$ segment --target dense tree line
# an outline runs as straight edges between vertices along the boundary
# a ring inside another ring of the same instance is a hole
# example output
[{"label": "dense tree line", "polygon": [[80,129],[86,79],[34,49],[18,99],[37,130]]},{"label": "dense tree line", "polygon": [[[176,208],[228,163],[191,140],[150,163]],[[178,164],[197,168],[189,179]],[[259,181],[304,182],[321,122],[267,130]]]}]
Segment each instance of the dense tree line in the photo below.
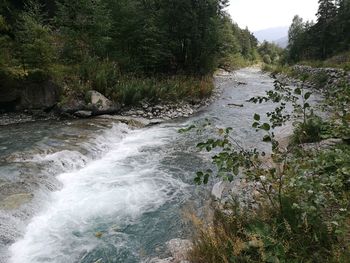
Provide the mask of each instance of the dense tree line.
[{"label": "dense tree line", "polygon": [[293,22],[289,30],[289,36],[288,57],[290,61],[295,62],[302,60],[315,59],[325,59],[335,54],[350,50],[350,0],[319,0],[319,5],[316,22],[304,22],[303,19],[298,16],[294,17]]},{"label": "dense tree line", "polygon": [[210,73],[221,64],[225,64],[234,56],[253,61],[256,57],[257,39],[246,29],[242,30],[231,20],[224,10],[228,3],[228,0],[203,0],[199,1],[187,0],[59,0],[42,1],[36,0],[25,1],[21,0],[12,1],[3,0],[0,5],[0,67],[19,67],[25,70],[36,69],[48,70],[52,65],[59,65],[71,66],[91,64],[107,64],[120,72],[142,74],[171,74],[204,75]]}]

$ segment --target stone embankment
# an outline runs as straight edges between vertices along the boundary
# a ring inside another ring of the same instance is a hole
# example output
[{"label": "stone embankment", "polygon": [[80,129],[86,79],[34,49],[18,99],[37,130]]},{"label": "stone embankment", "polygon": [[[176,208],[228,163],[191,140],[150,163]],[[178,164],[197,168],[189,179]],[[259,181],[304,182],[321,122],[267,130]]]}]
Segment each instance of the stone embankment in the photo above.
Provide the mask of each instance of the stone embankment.
[{"label": "stone embankment", "polygon": [[342,82],[350,83],[350,72],[342,69],[330,68],[314,68],[309,66],[299,65],[295,65],[292,68],[293,75],[296,77],[289,77],[284,74],[278,74],[274,75],[275,78],[283,83],[296,86],[302,83],[301,79],[306,76],[307,80],[303,83],[306,88],[312,88],[325,91],[333,87],[338,85]]}]

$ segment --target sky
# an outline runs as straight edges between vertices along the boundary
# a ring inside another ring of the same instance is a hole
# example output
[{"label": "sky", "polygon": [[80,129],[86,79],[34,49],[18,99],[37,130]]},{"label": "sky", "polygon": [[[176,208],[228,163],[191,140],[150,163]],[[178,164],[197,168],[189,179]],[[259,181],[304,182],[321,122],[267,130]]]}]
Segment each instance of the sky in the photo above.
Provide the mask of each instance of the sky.
[{"label": "sky", "polygon": [[305,20],[316,20],[315,14],[316,14],[318,7],[318,0],[230,0],[230,6],[228,7],[228,11],[235,22],[242,28],[248,27],[250,31],[255,31],[272,27],[289,26],[291,23],[294,16],[298,14],[300,16]]}]

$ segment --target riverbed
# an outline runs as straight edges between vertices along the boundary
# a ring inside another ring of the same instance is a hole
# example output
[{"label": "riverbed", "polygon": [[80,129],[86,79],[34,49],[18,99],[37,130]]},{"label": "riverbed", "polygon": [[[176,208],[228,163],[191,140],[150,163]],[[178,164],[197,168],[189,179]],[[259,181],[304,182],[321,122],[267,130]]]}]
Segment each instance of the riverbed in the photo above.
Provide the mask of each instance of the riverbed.
[{"label": "riverbed", "polygon": [[[265,91],[273,88],[273,79],[256,68],[249,68],[216,77],[216,84],[221,90],[221,96],[210,106],[191,117],[167,122],[151,127],[139,129],[133,129],[110,118],[99,118],[69,121],[57,121],[53,120],[0,127],[0,263],[79,263],[110,262],[131,263],[144,262],[153,257],[165,255],[164,243],[173,238],[189,238],[192,232],[184,215],[187,210],[200,216],[210,199],[211,186],[195,186],[193,182],[196,171],[211,167],[210,154],[197,151],[196,144],[216,135],[214,127],[233,127],[232,135],[243,147],[252,148],[268,149],[268,144],[261,142],[261,133],[257,132],[251,127],[254,113],[264,114],[274,108],[270,103],[255,105],[247,101],[252,97],[264,95]],[[179,133],[179,129],[187,127],[193,124],[199,126],[208,120],[212,123],[212,127],[199,134],[195,132]]]}]

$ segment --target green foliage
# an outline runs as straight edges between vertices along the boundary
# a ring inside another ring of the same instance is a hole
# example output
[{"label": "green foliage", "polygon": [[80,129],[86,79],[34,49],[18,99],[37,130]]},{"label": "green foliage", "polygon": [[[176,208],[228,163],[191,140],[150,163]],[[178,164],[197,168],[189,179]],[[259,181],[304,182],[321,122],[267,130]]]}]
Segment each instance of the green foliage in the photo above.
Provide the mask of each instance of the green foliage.
[{"label": "green foliage", "polygon": [[[274,133],[274,129],[281,126],[286,122],[295,119],[295,130],[294,135],[296,143],[317,141],[321,139],[324,124],[320,118],[314,115],[309,103],[311,93],[304,90],[303,85],[294,89],[276,82],[274,90],[266,92],[266,96],[252,97],[251,102],[260,103],[271,101],[277,103],[275,109],[263,117],[256,113],[253,117],[253,128],[264,132],[263,141],[271,144],[271,155],[255,150],[247,150],[240,146],[230,135],[230,129],[218,129],[219,138],[211,139],[199,144],[199,148],[210,152],[215,149],[212,161],[216,167],[216,171],[197,172],[195,183],[207,183],[213,175],[229,181],[244,180],[245,191],[255,193],[245,203],[243,208],[237,203],[216,211],[213,221],[213,226],[199,225],[194,246],[189,255],[191,262],[346,262],[350,254],[350,242],[348,235],[350,229],[349,196],[350,164],[349,160],[350,148],[347,144],[326,149],[318,149],[306,150],[300,147],[281,147]],[[348,101],[350,97],[348,86],[340,86],[336,92],[340,92],[339,97],[332,97],[336,111],[342,113],[335,122],[343,128],[349,130]],[[286,104],[292,104],[294,109],[292,115],[286,112]]]},{"label": "green foliage", "polygon": [[169,77],[165,76],[161,77],[140,77],[123,75],[115,86],[113,86],[107,94],[115,100],[126,105],[134,105],[144,101],[152,102],[155,103],[160,101],[167,102],[174,102],[180,100],[187,100],[189,101],[201,99],[209,96],[214,88],[211,77],[191,77],[178,75],[178,76]]},{"label": "green foliage", "polygon": [[4,67],[9,64],[11,63],[12,58],[10,50],[11,50],[13,43],[13,42],[8,34],[10,29],[5,18],[1,14],[0,16],[0,67]]},{"label": "green foliage", "polygon": [[57,0],[57,13],[55,17],[55,21],[61,35],[63,46],[62,59],[66,59],[79,62],[90,56],[105,56],[107,53],[106,46],[110,40],[109,33],[112,21],[106,5],[103,0],[86,0],[73,1],[65,0]]},{"label": "green foliage", "polygon": [[271,57],[267,54],[266,53],[263,57],[263,62],[266,64],[271,64],[272,62]]},{"label": "green foliage", "polygon": [[255,263],[265,262],[344,262],[349,253],[340,246],[335,247],[334,231],[330,230],[332,226],[327,225],[321,218],[315,217],[311,219],[306,219],[302,213],[294,208],[290,199],[284,200],[285,213],[283,217],[279,216],[273,208],[265,206],[254,212],[241,209],[235,204],[230,204],[226,205],[227,214],[220,210],[215,210],[213,221],[214,225],[207,226],[202,223],[197,223],[196,228],[196,237],[194,241],[194,246],[188,256],[190,261],[195,263],[238,262],[257,262]]},{"label": "green foliage", "polygon": [[267,64],[277,64],[282,61],[281,60],[284,54],[284,50],[276,45],[277,44],[266,42],[268,41],[265,41],[259,46],[258,51],[263,60],[264,63]]},{"label": "green foliage", "polygon": [[34,82],[39,83],[43,82],[49,79],[50,77],[47,71],[39,69],[35,69],[35,70],[28,71],[27,78],[30,82]]},{"label": "green foliage", "polygon": [[107,94],[109,89],[116,85],[118,80],[120,76],[118,67],[116,63],[112,61],[106,60],[102,61],[95,57],[87,57],[82,63],[78,65],[76,74],[77,74],[83,83],[89,83],[92,89],[99,91],[103,94]]},{"label": "green foliage", "polygon": [[326,96],[325,105],[327,108],[330,107],[334,113],[332,125],[332,132],[335,137],[341,138],[349,142],[350,136],[350,84],[345,80],[327,92]]},{"label": "green foliage", "polygon": [[290,62],[297,62],[303,60],[324,60],[336,54],[349,50],[350,40],[350,2],[347,0],[332,1],[334,0],[320,0],[316,23],[310,22],[304,23],[300,17],[296,16],[294,19],[289,31],[289,36],[288,57]]},{"label": "green foliage", "polygon": [[16,38],[17,53],[24,69],[32,69],[36,68],[45,69],[52,61],[54,57],[54,51],[52,47],[53,39],[52,39],[50,26],[45,23],[45,16],[42,11],[42,7],[38,1],[32,0],[25,5],[25,10],[20,15],[17,23]]},{"label": "green foliage", "polygon": [[[209,0],[197,1],[183,0],[175,1],[171,0],[157,1],[122,0],[118,1],[106,0],[82,0],[74,1],[66,0],[46,1],[44,6],[40,0],[20,1],[6,1],[0,3],[0,68],[11,71],[21,68],[25,76],[30,75],[30,79],[42,79],[39,72],[48,71],[49,77],[68,90],[64,94],[80,94],[87,89],[94,89],[113,99],[131,104],[145,99],[154,101],[165,98],[172,100],[177,99],[195,98],[208,95],[213,85],[208,83],[209,77],[219,67],[231,70],[253,63],[257,57],[257,39],[246,29],[242,30],[229,17],[225,10],[228,4],[228,0]],[[185,82],[180,85],[180,80]]]},{"label": "green foliage", "polygon": [[295,128],[293,132],[293,137],[292,135],[291,143],[298,144],[309,143],[318,142],[322,140],[322,136],[324,125],[324,124],[321,118],[312,114],[312,115],[308,116],[305,122],[298,123]]}]

